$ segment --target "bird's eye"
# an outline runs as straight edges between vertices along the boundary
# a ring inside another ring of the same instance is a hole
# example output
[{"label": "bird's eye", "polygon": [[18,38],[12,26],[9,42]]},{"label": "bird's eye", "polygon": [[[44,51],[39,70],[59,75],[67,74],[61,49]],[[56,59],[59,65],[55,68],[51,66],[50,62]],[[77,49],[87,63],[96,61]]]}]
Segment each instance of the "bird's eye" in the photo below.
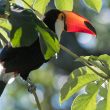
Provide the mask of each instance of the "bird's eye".
[{"label": "bird's eye", "polygon": [[64,20],[64,16],[61,12],[60,15],[57,17],[61,20]]},{"label": "bird's eye", "polygon": [[64,20],[64,16],[62,14],[61,16],[61,20]]}]

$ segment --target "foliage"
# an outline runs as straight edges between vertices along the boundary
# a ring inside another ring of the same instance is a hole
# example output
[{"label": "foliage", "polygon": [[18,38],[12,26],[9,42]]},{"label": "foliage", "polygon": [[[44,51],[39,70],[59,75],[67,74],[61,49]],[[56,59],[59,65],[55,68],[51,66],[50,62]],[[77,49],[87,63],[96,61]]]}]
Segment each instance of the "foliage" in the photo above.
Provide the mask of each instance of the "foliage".
[{"label": "foliage", "polygon": [[[98,90],[102,84],[103,81],[97,81],[96,83],[92,83],[88,84],[86,88],[85,89],[86,93],[84,94],[79,95],[74,101],[71,109],[74,110],[78,110],[76,109],[83,110],[96,110],[96,103],[97,105],[96,99],[98,92]],[[82,106],[80,106],[81,103]],[[92,108],[91,106],[92,104]]]},{"label": "foliage", "polygon": [[84,1],[88,7],[89,7],[98,12],[100,12],[102,5],[102,0],[84,0]]},{"label": "foliage", "polygon": [[[41,42],[41,48],[43,53],[45,57],[46,60],[47,58],[47,60],[51,58],[51,56],[52,56],[57,52],[58,53],[60,48],[58,40],[56,37],[57,36],[48,29],[43,29],[39,26],[37,26],[36,29],[39,33],[40,31],[41,36],[40,40],[41,40],[40,44]],[[51,35],[48,33],[49,31],[51,34]]]},{"label": "foliage", "polygon": [[70,76],[70,77],[67,82],[64,86],[61,91],[61,103],[69,98],[83,87],[91,82],[95,81],[100,80],[100,77],[95,74],[93,74],[95,73],[88,68],[86,67],[82,67],[78,69],[73,71]]},{"label": "foliage", "polygon": [[[63,87],[61,90],[61,98],[60,96],[61,103],[66,100],[68,100],[71,96],[77,92],[82,88],[84,89],[86,93],[84,93],[78,96],[73,102],[72,107],[71,109],[74,110],[78,110],[76,109],[83,110],[96,110],[97,107],[97,110],[101,110],[98,108],[101,108],[103,105],[103,110],[107,110],[104,108],[108,108],[106,109],[109,110],[110,108],[108,104],[109,96],[109,83],[110,83],[108,79],[110,75],[110,65],[109,67],[110,61],[109,63],[110,56],[106,55],[102,55],[98,57],[93,56],[85,57],[81,57],[87,59],[88,59],[89,63],[90,63],[95,66],[93,66],[98,72],[104,74],[102,75],[107,75],[107,77],[105,79],[100,77],[96,75],[97,74],[86,67],[82,67],[75,70],[71,73],[70,77],[67,82]],[[105,99],[101,100],[101,98],[102,97]],[[83,88],[84,86],[85,87],[87,88]],[[97,99],[98,97],[98,101]],[[98,106],[97,104],[98,102]],[[105,104],[106,102],[106,106]]]},{"label": "foliage", "polygon": [[[36,10],[40,12],[38,13],[44,14],[45,12],[45,10],[47,6],[50,1],[51,0],[23,0],[26,2]],[[25,8],[31,8],[21,0],[22,1],[20,1],[22,6]],[[13,3],[17,3],[18,0],[12,0]],[[19,4],[19,3],[18,2],[18,4]]]},{"label": "foliage", "polygon": [[54,0],[55,5],[57,9],[62,10],[69,10],[69,11],[73,10],[73,0],[69,0],[67,3],[67,0]]},{"label": "foliage", "polygon": [[[79,57],[75,60],[78,61],[79,61],[85,65],[84,67],[81,67],[73,71],[70,75],[67,82],[64,84],[61,90],[60,103],[62,103],[67,100],[75,94],[79,92],[83,89],[84,90],[84,94],[83,92],[76,97],[71,106],[71,110],[110,110],[110,104],[109,106],[110,98],[110,56],[105,54],[98,57],[94,56],[85,56]],[[44,55],[45,59],[50,59],[56,53],[58,53],[60,49],[60,45],[56,35],[50,30],[48,28],[37,16],[36,18],[36,22],[34,22],[35,26],[34,28],[36,31],[36,32],[40,34],[40,36],[42,51]],[[22,31],[22,27],[16,29],[12,40],[5,30],[2,29],[4,29],[8,30],[10,33],[13,29],[12,30],[12,25],[5,19],[0,19],[0,32],[4,38],[1,38],[4,42],[9,41],[12,43],[13,47],[18,47],[25,46],[29,45],[24,43],[23,46],[20,41],[21,39]],[[51,0],[25,0],[33,9],[38,11],[39,13],[44,14],[47,6],[50,1]],[[69,3],[67,0],[61,1],[63,0],[54,0],[55,5],[57,9],[63,10],[67,10],[71,11],[73,10],[73,6],[74,0],[70,0]],[[89,7],[95,11],[98,12],[100,12],[102,7],[102,0],[84,0],[84,3]],[[26,5],[23,1],[21,1],[24,8],[30,8],[30,7]],[[18,1],[14,0],[11,2],[15,3]],[[31,39],[32,41],[34,40],[32,39]]]}]

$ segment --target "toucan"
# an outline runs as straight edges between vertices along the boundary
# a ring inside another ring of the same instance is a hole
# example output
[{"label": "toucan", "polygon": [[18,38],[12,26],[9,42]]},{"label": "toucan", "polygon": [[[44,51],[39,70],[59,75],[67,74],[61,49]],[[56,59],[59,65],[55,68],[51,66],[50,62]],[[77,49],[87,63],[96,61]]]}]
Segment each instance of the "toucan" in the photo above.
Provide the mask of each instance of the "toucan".
[{"label": "toucan", "polygon": [[[28,19],[28,14],[30,14],[30,10],[29,13],[26,9],[21,11],[12,11],[9,17],[8,18],[13,27],[13,29],[17,27],[19,27],[23,24],[22,19],[24,19],[26,23],[26,26],[23,27],[27,34],[23,34],[24,36],[27,35],[32,36],[36,36],[37,39],[29,46],[19,47],[13,48],[11,44],[11,43],[8,42],[7,44],[2,50],[0,54],[0,95],[1,95],[7,83],[12,76],[14,77],[18,75],[19,74],[25,81],[31,71],[37,69],[43,64],[47,62],[48,60],[45,59],[43,53],[42,54],[39,38],[38,33],[34,31],[33,24],[31,26],[30,22],[33,20],[35,20],[35,14],[31,11],[32,16],[31,15],[31,20],[29,17]],[[47,25],[49,29],[53,31],[58,37],[60,41],[60,37],[63,31],[70,32],[81,32],[90,34],[94,36],[96,36],[96,32],[95,29],[89,21],[85,18],[73,12],[69,11],[62,11],[55,9],[51,9],[53,10],[48,11],[44,16],[43,22]],[[12,33],[9,34],[12,34],[15,32],[12,29]],[[34,34],[31,33],[35,32],[34,33]],[[32,17],[33,15],[34,17]]]}]

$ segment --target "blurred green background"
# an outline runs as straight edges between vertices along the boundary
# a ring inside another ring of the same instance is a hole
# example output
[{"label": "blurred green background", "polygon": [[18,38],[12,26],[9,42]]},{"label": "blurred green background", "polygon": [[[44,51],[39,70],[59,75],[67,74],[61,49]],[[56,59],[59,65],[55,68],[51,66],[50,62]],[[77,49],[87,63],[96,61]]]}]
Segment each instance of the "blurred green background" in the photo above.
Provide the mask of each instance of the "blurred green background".
[{"label": "blurred green background", "polygon": [[[70,56],[66,53],[61,50],[59,54],[57,59],[54,57],[47,63],[42,66],[37,70],[31,72],[30,77],[35,84],[37,89],[37,93],[43,110],[70,110],[70,106],[75,96],[74,96],[69,100],[61,105],[59,104],[59,100],[60,90],[63,85],[67,80],[68,76],[71,72],[72,70],[77,68],[83,65],[76,61]],[[77,1],[78,0],[75,0],[74,9],[75,12],[89,19],[96,29],[97,33],[97,38],[94,37],[87,34],[77,33],[68,33],[64,32],[62,35],[61,43],[74,52],[80,56],[85,55],[93,55],[110,54],[110,4],[110,0],[103,0],[103,6],[100,13],[97,13],[85,6],[83,1],[81,0]],[[17,77],[15,81],[11,84],[7,86],[1,98],[0,99],[0,110],[36,110],[36,104],[33,95],[28,92],[24,81],[18,77]],[[51,0],[47,8],[47,11],[51,9],[55,8],[53,1]]]}]

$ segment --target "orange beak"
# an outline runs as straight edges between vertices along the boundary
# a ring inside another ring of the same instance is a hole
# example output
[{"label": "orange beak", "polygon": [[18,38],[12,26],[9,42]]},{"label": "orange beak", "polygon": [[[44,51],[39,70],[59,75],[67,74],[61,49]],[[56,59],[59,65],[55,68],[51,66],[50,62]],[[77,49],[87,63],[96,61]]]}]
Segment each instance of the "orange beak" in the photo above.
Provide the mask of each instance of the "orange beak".
[{"label": "orange beak", "polygon": [[68,11],[63,11],[63,12],[65,15],[65,19],[66,31],[69,32],[81,32],[90,34],[96,36],[96,32],[95,29],[88,20],[83,17],[76,14],[72,12]]}]

